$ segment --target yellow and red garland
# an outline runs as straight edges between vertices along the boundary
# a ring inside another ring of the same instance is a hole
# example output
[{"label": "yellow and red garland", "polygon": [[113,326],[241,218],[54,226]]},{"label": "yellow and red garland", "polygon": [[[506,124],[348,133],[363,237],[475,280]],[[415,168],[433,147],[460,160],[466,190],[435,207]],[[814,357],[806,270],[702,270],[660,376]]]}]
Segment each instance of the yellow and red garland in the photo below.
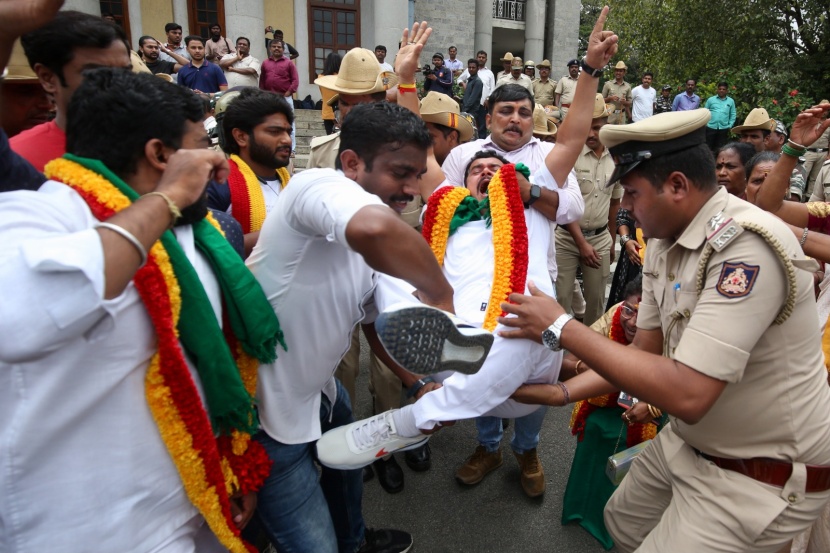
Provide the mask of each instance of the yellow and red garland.
[{"label": "yellow and red garland", "polygon": [[[264,223],[266,212],[264,196],[260,182],[248,165],[237,154],[231,154],[229,161],[230,170],[228,178],[228,185],[230,190],[233,209],[232,213],[242,227],[244,234],[259,231]],[[290,175],[285,167],[277,169],[276,174],[280,180],[282,190],[289,181]]]},{"label": "yellow and red garland", "polygon": [[[181,291],[168,254],[160,240],[152,246],[146,265],[138,270],[133,281],[150,317],[158,337],[158,350],[151,359],[145,380],[145,392],[150,410],[180,476],[189,499],[200,512],[221,543],[232,553],[256,552],[256,548],[242,540],[231,513],[230,496],[236,493],[245,494],[257,490],[269,475],[271,463],[263,447],[246,433],[234,431],[231,436],[215,436],[208,416],[185,360],[178,337],[177,325],[181,309]],[[84,198],[96,218],[105,220],[131,205],[131,201],[105,178],[73,161],[59,158],[46,166],[46,176],[70,186]],[[238,347],[232,347],[243,382],[250,393],[255,392],[258,362]],[[216,221],[210,216],[211,223],[218,228]]]},{"label": "yellow and red garland", "polygon": [[[494,276],[483,327],[492,332],[497,326],[497,317],[502,316],[501,303],[507,301],[510,293],[525,293],[528,265],[528,236],[524,208],[520,193],[514,164],[509,164],[501,167],[491,180],[488,187],[489,206],[493,229],[494,259]],[[450,224],[460,204],[471,193],[464,187],[444,187],[435,191],[430,198],[421,231],[439,262],[442,266],[450,233]]]},{"label": "yellow and red garland", "polygon": [[[577,435],[580,442],[583,438],[588,416],[598,408],[611,407],[618,407],[619,392],[604,395],[577,402],[573,408],[570,425],[573,435]],[[628,448],[647,440],[653,439],[657,433],[657,425],[651,422],[646,423],[636,423],[628,426],[626,442]],[[615,311],[612,319],[608,337],[615,342],[625,345],[629,345],[621,323],[621,316],[622,304],[620,304]],[[621,419],[620,423],[624,424]]]}]

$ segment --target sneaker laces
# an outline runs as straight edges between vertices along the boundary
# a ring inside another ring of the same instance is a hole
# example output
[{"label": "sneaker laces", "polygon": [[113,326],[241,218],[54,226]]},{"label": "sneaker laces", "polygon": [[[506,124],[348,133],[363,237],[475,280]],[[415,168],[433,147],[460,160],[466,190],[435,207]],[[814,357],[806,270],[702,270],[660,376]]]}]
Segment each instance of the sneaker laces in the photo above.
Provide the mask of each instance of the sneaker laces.
[{"label": "sneaker laces", "polygon": [[368,449],[377,445],[383,441],[389,440],[392,429],[391,424],[386,420],[386,416],[382,415],[368,420],[367,422],[357,427],[353,430],[353,437],[356,446],[363,450]]}]

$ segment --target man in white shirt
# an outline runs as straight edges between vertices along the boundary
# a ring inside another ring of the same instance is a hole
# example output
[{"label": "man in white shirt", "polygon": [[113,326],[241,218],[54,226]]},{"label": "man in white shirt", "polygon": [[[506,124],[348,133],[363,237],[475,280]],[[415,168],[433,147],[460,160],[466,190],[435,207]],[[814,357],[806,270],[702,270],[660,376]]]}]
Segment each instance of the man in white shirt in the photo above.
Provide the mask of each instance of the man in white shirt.
[{"label": "man in white shirt", "polygon": [[229,89],[240,86],[254,87],[258,87],[261,68],[261,61],[250,55],[250,40],[245,37],[239,37],[236,42],[236,52],[224,55],[218,62],[219,66],[224,70]]},{"label": "man in white shirt", "polygon": [[383,45],[377,45],[374,50],[375,55],[378,62],[381,67],[382,71],[390,72],[394,72],[394,68],[389,63],[385,62],[385,60],[387,53],[387,48]]},{"label": "man in white shirt", "polygon": [[[67,122],[67,149],[73,156],[52,161],[45,172],[50,179],[36,192],[9,192],[0,197],[1,286],[15,292],[3,300],[0,326],[0,478],[0,549],[48,549],[68,553],[83,548],[114,550],[197,552],[245,549],[238,533],[254,512],[255,495],[238,472],[240,493],[231,497],[223,477],[223,456],[213,431],[226,435],[215,417],[241,407],[245,425],[256,415],[221,327],[226,303],[238,310],[246,305],[226,285],[223,269],[232,268],[240,286],[259,299],[238,312],[246,328],[279,330],[274,317],[258,318],[269,310],[266,298],[235,252],[205,218],[204,187],[212,173],[223,179],[228,167],[222,155],[209,149],[201,102],[190,92],[149,75],[101,67],[87,72],[72,101]],[[11,25],[16,20],[0,7],[0,18]],[[197,346],[200,335],[209,338],[208,351]],[[214,492],[204,497],[202,490],[206,478]],[[237,332],[248,348],[255,342]]]},{"label": "man in white shirt", "polygon": [[[165,48],[190,61],[191,57],[183,41],[183,33],[181,25],[174,22],[165,24],[165,31],[168,42],[160,45]],[[175,63],[180,63],[175,59],[168,54],[162,51],[158,59]]]},{"label": "man in white shirt", "polygon": [[[279,550],[306,551],[408,552],[413,540],[407,533],[393,530],[365,531],[361,512],[362,470],[342,471],[324,468],[320,480],[314,458],[314,444],[324,431],[353,421],[348,394],[333,372],[351,344],[352,329],[359,321],[375,353],[387,364],[394,363],[379,345],[373,324],[376,314],[373,297],[379,272],[407,280],[427,303],[452,311],[452,291],[425,240],[397,215],[418,191],[418,180],[426,168],[426,153],[432,142],[423,122],[414,113],[398,105],[384,102],[354,106],[342,126],[337,169],[311,169],[294,176],[262,228],[258,243],[247,262],[283,322],[283,331],[291,346],[272,364],[260,365],[259,409],[263,431],[257,436],[274,463],[269,478],[259,495],[258,514],[271,541]],[[418,377],[408,373],[406,385],[411,385]],[[381,550],[383,539],[395,545]]]},{"label": "man in white shirt", "polygon": [[633,89],[631,94],[632,98],[632,120],[636,122],[652,116],[654,111],[654,105],[656,98],[656,90],[651,86],[653,77],[652,72],[647,72],[643,74],[642,83]]},{"label": "man in white shirt", "polygon": [[456,78],[460,75],[465,68],[465,64],[459,59],[457,59],[457,48],[454,46],[450,46],[448,49],[448,59],[446,59],[444,65],[453,72],[453,76]]}]

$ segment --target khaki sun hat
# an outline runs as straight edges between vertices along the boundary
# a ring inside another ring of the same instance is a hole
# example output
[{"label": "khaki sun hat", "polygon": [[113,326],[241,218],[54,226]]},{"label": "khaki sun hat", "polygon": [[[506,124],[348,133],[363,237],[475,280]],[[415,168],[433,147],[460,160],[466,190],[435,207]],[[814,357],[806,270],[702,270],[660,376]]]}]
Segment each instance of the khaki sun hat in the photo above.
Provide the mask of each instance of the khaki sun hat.
[{"label": "khaki sun hat", "polygon": [[527,68],[527,67],[531,67],[535,68],[536,66],[536,64],[531,60],[527,60],[529,61],[524,62],[524,67]]},{"label": "khaki sun hat", "polygon": [[318,77],[313,83],[338,93],[328,101],[328,105],[332,106],[339,100],[339,93],[359,95],[364,94],[371,94],[385,91],[397,85],[398,79],[394,73],[382,71],[373,51],[363,48],[353,48],[344,55],[338,75],[329,75]]},{"label": "khaki sun hat", "polygon": [[546,68],[550,69],[552,67],[550,61],[546,59],[544,60],[535,66],[538,68]]},{"label": "khaki sun hat", "polygon": [[623,61],[618,61],[614,68],[615,70],[620,69],[627,70],[627,67]]},{"label": "khaki sun hat", "polygon": [[513,60],[513,56],[511,52],[506,52],[502,58],[500,58],[500,61],[504,62],[507,61],[511,61]]},{"label": "khaki sun hat", "polygon": [[156,73],[155,76],[170,83],[174,83],[172,76],[168,74],[164,73]]},{"label": "khaki sun hat", "polygon": [[610,186],[643,162],[669,154],[679,152],[705,143],[705,128],[711,116],[708,109],[662,113],[628,125],[604,125],[599,133],[599,139],[608,149],[617,167],[608,182]]},{"label": "khaki sun hat", "polygon": [[144,73],[153,74],[136,51],[132,50],[130,52],[131,60],[132,72],[137,73]]},{"label": "khaki sun hat", "polygon": [[606,104],[603,97],[601,93],[597,93],[595,98],[595,102],[593,110],[592,118],[595,119],[605,117],[607,117],[614,112],[614,106],[610,104]]},{"label": "khaki sun hat", "polygon": [[557,131],[557,127],[555,123],[550,120],[543,106],[539,104],[535,104],[533,115],[533,135],[550,136],[556,135]]},{"label": "khaki sun hat", "polygon": [[753,130],[764,130],[771,131],[775,130],[775,121],[769,117],[768,112],[763,108],[754,108],[749,114],[742,125],[732,128],[731,132],[738,134],[744,131]]},{"label": "khaki sun hat", "polygon": [[6,68],[8,72],[5,77],[5,81],[13,81],[20,84],[33,84],[39,82],[38,77],[30,66],[20,43],[20,39],[17,39],[13,46],[11,57]]},{"label": "khaki sun hat", "polygon": [[523,61],[522,58],[518,57],[513,57],[512,61],[511,62],[511,69],[520,68],[520,69],[524,67]]},{"label": "khaki sun hat", "polygon": [[459,131],[460,139],[461,143],[468,142],[472,139],[474,132],[473,125],[465,118],[460,115],[460,110],[457,102],[448,95],[434,91],[430,91],[421,101],[420,106],[421,117],[424,122],[433,123],[454,129]]}]

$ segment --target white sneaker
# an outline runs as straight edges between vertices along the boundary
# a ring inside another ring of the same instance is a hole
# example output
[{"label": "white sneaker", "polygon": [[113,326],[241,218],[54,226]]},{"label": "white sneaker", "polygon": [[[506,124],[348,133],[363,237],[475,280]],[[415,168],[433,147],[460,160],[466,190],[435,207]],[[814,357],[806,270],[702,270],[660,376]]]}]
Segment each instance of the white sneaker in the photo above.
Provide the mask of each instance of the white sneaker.
[{"label": "white sneaker", "polygon": [[350,470],[362,468],[385,456],[401,451],[417,448],[428,441],[429,436],[423,435],[411,438],[398,437],[392,416],[393,409],[381,414],[330,430],[323,435],[316,444],[318,460],[327,467],[343,470]]},{"label": "white sneaker", "polygon": [[482,366],[493,343],[494,337],[490,332],[481,328],[472,327],[450,313],[428,306],[409,303],[391,307],[379,315],[375,323],[378,336],[385,349],[393,359],[406,369],[417,374],[429,375],[444,371],[453,371],[469,375],[477,372]]}]

